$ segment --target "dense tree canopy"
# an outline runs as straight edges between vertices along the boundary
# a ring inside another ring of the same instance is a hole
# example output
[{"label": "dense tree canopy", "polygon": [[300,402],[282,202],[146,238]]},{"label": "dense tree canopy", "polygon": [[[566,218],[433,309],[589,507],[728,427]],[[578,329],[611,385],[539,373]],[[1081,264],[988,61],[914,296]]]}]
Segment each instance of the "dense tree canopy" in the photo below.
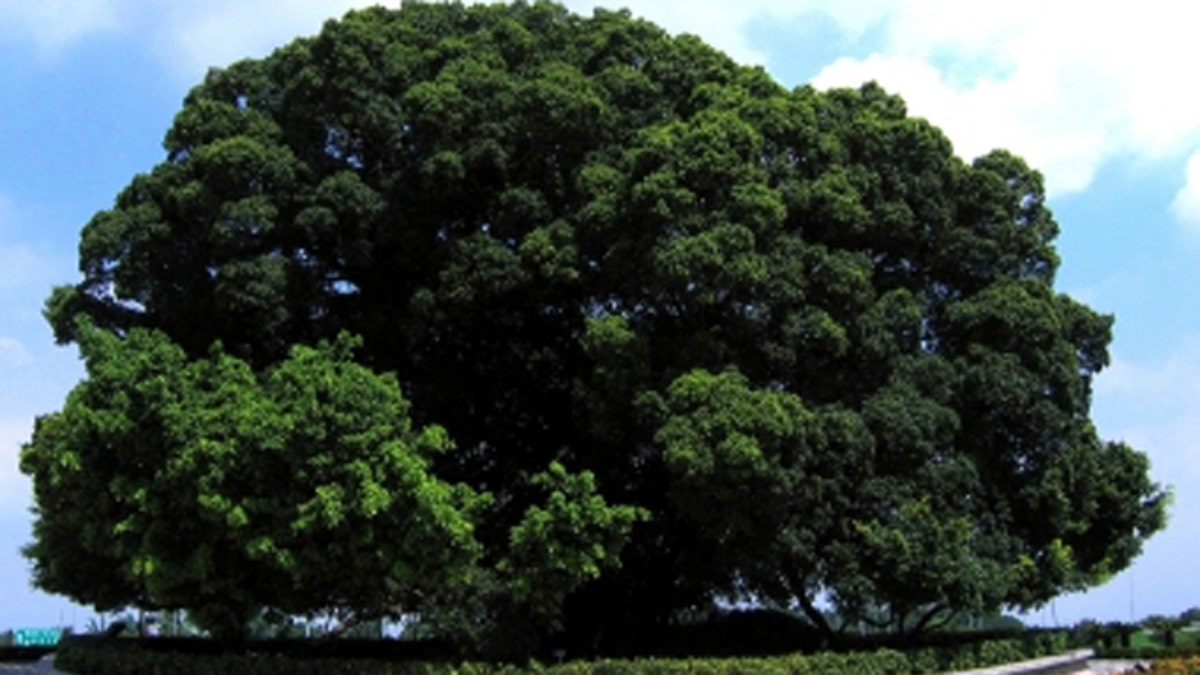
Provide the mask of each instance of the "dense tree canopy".
[{"label": "dense tree canopy", "polygon": [[[1045,206],[1041,175],[1004,150],[964,163],[941,132],[873,83],[856,90],[787,89],[688,36],[674,37],[623,12],[598,11],[589,19],[542,3],[486,6],[414,3],[355,12],[267,56],[213,71],[188,96],[165,139],[166,161],[138,177],[84,228],[80,250],[83,282],[55,290],[46,310],[60,340],[81,342],[90,374],[61,412],[43,420],[25,454],[25,468],[36,476],[40,515],[33,555],[40,585],[93,603],[195,604],[180,586],[241,592],[254,571],[223,578],[190,562],[197,552],[153,539],[165,524],[113,488],[147,489],[146,476],[233,558],[303,571],[291,586],[247,600],[291,611],[337,601],[369,608],[391,603],[355,586],[321,598],[305,594],[337,561],[297,562],[321,536],[346,541],[345,555],[371,557],[369,581],[435,566],[449,575],[460,563],[507,587],[504,603],[563,617],[569,630],[590,636],[668,620],[677,611],[735,598],[801,609],[821,625],[820,605],[912,631],[951,611],[1037,606],[1061,593],[1093,586],[1129,565],[1145,539],[1164,525],[1165,492],[1150,481],[1144,454],[1098,438],[1088,418],[1092,377],[1107,364],[1112,319],[1054,291],[1056,223]],[[348,396],[295,402],[284,393],[330,369],[351,373],[346,350],[304,349],[345,331],[363,338],[353,359],[402,388],[372,384]],[[97,415],[133,420],[117,398],[91,393],[107,375],[97,350],[170,372],[159,386],[126,382],[163,421],[100,424]],[[125,524],[112,542],[75,550],[56,540],[60,521],[102,492]],[[267,496],[261,525],[246,505],[206,498],[204,477],[223,472],[246,500],[278,480],[290,502]],[[446,509],[434,521],[360,529],[374,500],[433,508]],[[293,523],[331,488],[340,502],[315,540]],[[95,579],[78,571],[95,555],[130,570],[119,579]],[[456,447],[451,453],[418,450],[450,441],[409,430],[406,414],[420,427],[440,425]],[[324,478],[293,472],[321,452],[333,457]],[[377,461],[376,489],[352,485],[358,467]],[[73,456],[104,468],[63,479]],[[346,415],[383,431],[341,432]],[[178,421],[165,415],[184,395],[193,397]],[[241,395],[276,408],[260,417]],[[143,547],[159,567],[144,571]]]}]

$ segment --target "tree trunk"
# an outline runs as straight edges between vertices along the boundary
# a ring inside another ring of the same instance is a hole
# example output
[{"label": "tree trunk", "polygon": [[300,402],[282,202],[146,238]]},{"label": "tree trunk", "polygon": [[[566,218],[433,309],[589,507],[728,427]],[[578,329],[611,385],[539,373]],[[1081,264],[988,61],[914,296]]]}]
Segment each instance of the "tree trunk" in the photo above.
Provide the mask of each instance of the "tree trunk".
[{"label": "tree trunk", "polygon": [[802,610],[807,618],[814,623],[824,639],[827,647],[833,647],[838,645],[840,641],[838,633],[832,629],[824,615],[804,596],[799,596],[799,602]]}]

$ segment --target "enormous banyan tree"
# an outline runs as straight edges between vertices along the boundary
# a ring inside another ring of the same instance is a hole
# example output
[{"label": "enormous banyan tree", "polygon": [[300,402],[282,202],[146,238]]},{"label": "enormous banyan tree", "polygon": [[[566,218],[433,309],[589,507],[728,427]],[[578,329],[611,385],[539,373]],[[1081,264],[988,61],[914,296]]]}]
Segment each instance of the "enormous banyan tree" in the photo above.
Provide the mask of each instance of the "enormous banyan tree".
[{"label": "enormous banyan tree", "polygon": [[760,69],[740,66],[691,35],[675,37],[624,12],[598,11],[589,19],[543,2],[485,6],[416,3],[354,12],[264,58],[213,70],[189,95],[165,138],[166,159],[138,177],[82,230],[79,284],[55,289],[46,311],[60,341],[79,343],[90,374],[58,412],[42,418],[22,461],[35,480],[39,514],[30,551],[38,586],[98,606],[190,607],[216,631],[234,632],[262,607],[301,613],[334,607],[366,617],[414,610],[438,625],[537,638],[559,630],[593,648],[713,602],[743,601],[795,610],[831,633],[825,609],[906,632],[928,627],[955,612],[1037,607],[1062,593],[1094,586],[1128,565],[1164,520],[1166,492],[1149,480],[1145,455],[1099,438],[1088,417],[1093,376],[1107,364],[1112,319],[1054,290],[1056,230],[1038,173],[1004,150],[964,162],[939,130],[872,83],[855,90],[784,89]]}]

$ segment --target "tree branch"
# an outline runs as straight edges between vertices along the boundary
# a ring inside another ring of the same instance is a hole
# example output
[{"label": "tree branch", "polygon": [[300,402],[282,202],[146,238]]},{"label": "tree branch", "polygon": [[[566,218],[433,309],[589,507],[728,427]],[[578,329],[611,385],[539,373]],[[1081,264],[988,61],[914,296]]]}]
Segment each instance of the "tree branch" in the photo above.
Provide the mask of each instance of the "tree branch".
[{"label": "tree branch", "polygon": [[[918,634],[927,628],[932,620],[940,613],[948,609],[944,604],[936,603],[919,620],[912,630],[912,634]],[[937,627],[945,626],[957,613],[951,611],[947,618],[942,621]]]}]

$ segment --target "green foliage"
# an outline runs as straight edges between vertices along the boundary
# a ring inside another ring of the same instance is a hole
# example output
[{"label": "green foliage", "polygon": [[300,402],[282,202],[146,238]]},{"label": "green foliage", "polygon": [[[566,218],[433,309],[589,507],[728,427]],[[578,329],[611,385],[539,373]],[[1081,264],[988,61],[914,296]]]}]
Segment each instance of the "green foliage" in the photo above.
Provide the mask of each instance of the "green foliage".
[{"label": "green foliage", "polygon": [[415,601],[422,591],[464,581],[479,553],[472,514],[485,502],[467,487],[442,482],[429,473],[430,460],[450,447],[445,432],[437,427],[413,430],[394,377],[376,375],[350,359],[355,343],[347,337],[312,348],[300,346],[260,381],[245,362],[214,348],[208,358],[191,360],[161,333],[135,329],[122,339],[85,326],[78,331],[89,377],[74,388],[63,411],[39,419],[32,441],[22,451],[22,469],[34,475],[38,505],[34,543],[28,549],[37,585],[110,610],[133,601],[145,607],[186,607],[198,624],[224,635],[236,635],[261,606],[303,614],[331,607],[347,607],[367,616],[386,614]]},{"label": "green foliage", "polygon": [[[1169,493],[1150,480],[1144,454],[1100,439],[1088,419],[1092,379],[1106,364],[1113,320],[1054,290],[1057,230],[1039,173],[1005,150],[963,162],[941,132],[875,84],[826,92],[779,87],[760,69],[741,67],[692,36],[675,37],[622,11],[579,17],[556,4],[543,2],[485,6],[437,3],[359,10],[262,58],[214,70],[190,92],[165,139],[166,160],[137,177],[82,230],[79,285],[54,290],[45,311],[59,341],[78,341],[94,371],[60,413],[43,419],[23,462],[38,486],[37,584],[99,606],[187,603],[229,625],[250,616],[266,597],[288,611],[339,604],[378,612],[416,594],[474,627],[520,616],[543,633],[561,624],[573,649],[600,651],[690,608],[743,597],[802,611],[834,636],[815,602],[828,597],[840,616],[916,633],[966,612],[1032,607],[1101,582],[1128,566],[1164,521]],[[363,337],[353,361],[390,379],[354,372],[344,347],[308,348],[346,332]],[[100,355],[128,342],[125,366]],[[106,342],[76,321],[81,316],[115,339]],[[288,508],[262,489],[278,482]]]},{"label": "green foliage", "polygon": [[535,613],[556,620],[566,596],[584,583],[597,579],[605,569],[619,566],[619,552],[626,542],[633,524],[648,517],[647,510],[629,506],[609,506],[597,492],[593,473],[569,474],[561,464],[554,462],[548,470],[535,476],[531,482],[549,492],[544,506],[530,505],[521,521],[511,530],[509,555],[498,566],[507,579],[518,602],[528,604]]}]

